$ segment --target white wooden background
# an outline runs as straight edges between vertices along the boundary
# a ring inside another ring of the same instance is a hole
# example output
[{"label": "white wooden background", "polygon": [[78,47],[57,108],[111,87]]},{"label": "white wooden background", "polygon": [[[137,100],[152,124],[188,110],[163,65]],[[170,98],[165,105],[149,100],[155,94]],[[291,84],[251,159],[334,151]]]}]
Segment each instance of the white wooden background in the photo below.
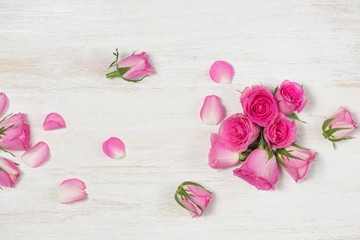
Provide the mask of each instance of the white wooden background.
[{"label": "white wooden background", "polygon": [[[25,112],[31,125],[32,145],[43,139],[51,146],[51,157],[47,163],[35,170],[21,163],[21,176],[15,188],[0,191],[0,239],[157,239],[360,239],[360,134],[356,131],[354,140],[339,143],[336,151],[322,137],[320,128],[323,120],[342,104],[352,110],[355,120],[360,123],[360,2],[356,0],[254,1],[225,0],[217,1],[108,0],[104,1],[68,0],[44,1],[1,0],[0,8],[0,91],[6,93],[10,102],[7,113]],[[233,176],[232,169],[214,170],[207,166],[210,132],[217,132],[218,126],[208,126],[201,123],[199,113],[204,96],[212,94],[220,96],[228,115],[242,111],[238,91],[249,85],[261,83],[270,88],[280,84],[285,78],[303,84],[308,97],[308,104],[300,115],[308,124],[298,124],[298,142],[318,152],[318,156],[312,164],[306,177],[297,184],[285,172],[280,174],[275,191],[259,191],[242,180]],[[123,57],[136,50],[148,52],[157,74],[137,84],[125,82],[120,79],[106,79],[107,67],[113,60],[112,51],[118,47]],[[172,199],[178,184],[186,180],[196,181],[215,193],[204,216],[194,220]],[[61,181],[74,177],[82,179],[87,184],[88,200],[68,205],[59,204],[56,199],[56,188]],[[219,59],[229,61],[237,71],[232,85],[218,85],[208,78],[210,64]],[[118,161],[107,158],[101,150],[101,143],[111,136],[117,136],[126,143],[127,157]],[[53,111],[62,113],[68,125],[66,129],[48,132],[41,130],[45,115]]]}]

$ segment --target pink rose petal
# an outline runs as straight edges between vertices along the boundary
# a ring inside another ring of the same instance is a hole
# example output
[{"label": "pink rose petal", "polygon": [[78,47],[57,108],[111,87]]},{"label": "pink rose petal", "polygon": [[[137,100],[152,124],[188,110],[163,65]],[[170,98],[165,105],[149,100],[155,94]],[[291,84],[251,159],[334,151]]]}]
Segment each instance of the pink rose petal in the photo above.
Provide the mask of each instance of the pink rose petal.
[{"label": "pink rose petal", "polygon": [[22,160],[28,165],[33,168],[35,168],[39,166],[43,163],[49,158],[49,154],[50,150],[48,145],[44,142],[39,142],[34,146],[23,154],[22,156]]},{"label": "pink rose petal", "polygon": [[62,116],[57,113],[53,112],[55,113],[52,113],[48,114],[44,121],[43,125],[43,129],[46,131],[53,130],[57,129],[64,128],[66,125],[65,121]]},{"label": "pink rose petal", "polygon": [[120,159],[124,157],[125,157],[125,146],[123,142],[118,138],[114,137],[112,137],[103,143],[102,148],[104,153],[108,156],[113,159]]},{"label": "pink rose petal", "polygon": [[219,123],[222,120],[223,116],[223,109],[220,103],[220,100],[218,96],[214,95],[210,95],[205,98],[203,105],[200,112],[200,117],[203,123],[211,125],[215,125]]},{"label": "pink rose petal", "polygon": [[79,180],[80,179],[72,178],[74,179],[69,179],[64,181],[58,186],[57,193],[58,199],[60,203],[65,204],[71,203],[76,201],[80,201],[85,199],[87,195],[86,191],[85,193],[86,186],[83,181]]},{"label": "pink rose petal", "polygon": [[4,93],[0,93],[0,114],[3,112],[7,105],[7,97]]},{"label": "pink rose petal", "polygon": [[231,83],[233,79],[234,71],[233,67],[228,62],[222,61],[217,61],[213,63],[209,71],[209,74],[212,80],[217,83],[222,83],[229,84]]}]

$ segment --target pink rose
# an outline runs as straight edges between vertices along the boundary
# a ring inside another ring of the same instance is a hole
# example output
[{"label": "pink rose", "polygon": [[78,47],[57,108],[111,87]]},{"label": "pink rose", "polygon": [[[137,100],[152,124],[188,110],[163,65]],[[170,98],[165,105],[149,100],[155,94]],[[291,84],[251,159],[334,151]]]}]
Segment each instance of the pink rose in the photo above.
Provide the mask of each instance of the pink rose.
[{"label": "pink rose", "polygon": [[279,113],[278,117],[268,126],[264,128],[264,138],[271,148],[275,147],[276,148],[284,148],[290,146],[296,139],[296,134],[297,128],[295,122],[296,121],[291,121],[288,119],[286,117],[283,113]]},{"label": "pink rose", "polygon": [[313,152],[307,149],[301,148],[297,146],[291,146],[285,149],[290,155],[294,157],[287,157],[283,155],[280,154],[282,150],[281,149],[279,155],[280,158],[283,162],[288,168],[284,168],[291,176],[297,183],[299,181],[298,180],[303,178],[306,174],[308,169],[309,164],[313,161],[316,156],[316,152]]},{"label": "pink rose", "polygon": [[278,113],[277,101],[276,100],[269,89],[260,85],[256,85],[251,87],[253,88],[246,87],[242,93],[240,98],[244,113],[251,121],[263,127],[268,126],[276,117]]},{"label": "pink rose", "polygon": [[238,113],[233,115],[232,115],[223,121],[219,129],[219,135],[224,144],[229,150],[234,151],[240,152],[245,151],[252,142],[255,141],[259,134],[260,128],[254,124],[245,116],[242,114]]},{"label": "pink rose", "polygon": [[323,127],[323,136],[331,141],[336,142],[342,140],[347,139],[349,135],[357,129],[356,123],[353,120],[350,112],[346,110],[343,106],[340,106],[334,114],[324,122]]},{"label": "pink rose", "polygon": [[250,153],[246,160],[241,167],[236,169],[233,171],[234,175],[239,177],[251,184],[255,186],[259,190],[264,190],[275,189],[275,185],[278,179],[278,165],[275,156],[271,156],[270,160],[266,149],[256,149]]},{"label": "pink rose", "polygon": [[210,167],[214,168],[215,169],[222,169],[226,168],[231,167],[239,163],[239,159],[240,157],[238,152],[234,152],[226,148],[224,144],[220,138],[215,134],[211,133],[211,146],[208,157]]},{"label": "pink rose", "polygon": [[18,167],[11,161],[7,159],[3,158],[0,157],[0,186],[8,187],[12,188],[14,184],[18,177],[20,173]]},{"label": "pink rose", "polygon": [[301,112],[307,102],[307,97],[304,93],[303,89],[299,84],[285,80],[281,85],[277,92],[276,91],[275,98],[277,99],[278,103],[279,111],[285,114],[286,115],[291,113],[295,111],[296,110],[297,112]]},{"label": "pink rose", "polygon": [[211,198],[211,192],[205,189],[205,188],[198,184],[193,182],[183,182],[178,188],[178,189],[175,194],[175,199],[178,203],[178,204],[184,208],[189,211],[190,215],[193,217],[200,217],[206,209]]},{"label": "pink rose", "polygon": [[8,128],[4,133],[3,135],[0,135],[0,146],[8,150],[20,151],[28,149],[30,136],[30,129],[29,125],[24,122],[24,114],[20,113],[11,116],[0,123],[0,128],[2,127],[6,129],[7,128]]}]

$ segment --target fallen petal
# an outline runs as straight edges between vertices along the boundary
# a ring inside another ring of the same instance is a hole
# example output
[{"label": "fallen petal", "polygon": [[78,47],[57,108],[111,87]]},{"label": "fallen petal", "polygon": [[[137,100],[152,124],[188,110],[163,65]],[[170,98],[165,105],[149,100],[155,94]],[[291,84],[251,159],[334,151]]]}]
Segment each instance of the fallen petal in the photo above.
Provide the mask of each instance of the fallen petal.
[{"label": "fallen petal", "polygon": [[65,204],[83,200],[87,197],[87,193],[85,192],[86,186],[83,181],[80,180],[76,178],[72,178],[74,179],[69,179],[64,181],[58,186],[57,193],[58,199],[60,203]]},{"label": "fallen petal", "polygon": [[33,168],[35,168],[39,166],[43,163],[49,158],[49,154],[50,150],[48,145],[44,142],[39,142],[34,146],[23,154],[22,156],[22,160],[29,166]]},{"label": "fallen petal", "polygon": [[232,82],[234,73],[234,69],[233,69],[232,65],[227,62],[223,61],[217,61],[213,63],[209,71],[209,74],[212,80],[217,83],[222,83],[229,84]]},{"label": "fallen petal", "polygon": [[222,120],[223,116],[223,109],[220,103],[220,100],[218,96],[214,95],[210,95],[205,98],[203,105],[200,112],[200,117],[203,123],[211,125],[215,125],[219,123]]},{"label": "fallen petal", "polygon": [[66,125],[65,121],[61,115],[57,113],[51,113],[49,114],[48,114],[44,121],[43,125],[43,129],[46,131],[53,130],[57,129],[64,128]]},{"label": "fallen petal", "polygon": [[0,93],[0,114],[3,112],[7,105],[7,97],[4,93]]},{"label": "fallen petal", "polygon": [[124,157],[125,157],[125,146],[123,142],[118,138],[114,137],[112,137],[103,143],[102,148],[104,153],[108,156],[113,159],[120,159]]}]

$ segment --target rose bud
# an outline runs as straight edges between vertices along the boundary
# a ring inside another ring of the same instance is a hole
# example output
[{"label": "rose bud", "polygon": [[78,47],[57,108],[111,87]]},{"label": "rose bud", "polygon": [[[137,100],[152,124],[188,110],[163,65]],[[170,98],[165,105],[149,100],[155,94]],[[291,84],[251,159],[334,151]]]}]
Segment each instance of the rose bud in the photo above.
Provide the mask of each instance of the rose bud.
[{"label": "rose bud", "polygon": [[304,93],[303,89],[298,83],[292,82],[285,80],[278,89],[275,94],[275,98],[277,99],[278,103],[279,111],[285,114],[286,115],[292,113],[296,110],[298,113],[302,111],[307,102],[307,97]]},{"label": "rose bud", "polygon": [[297,128],[295,122],[296,121],[291,121],[288,119],[286,117],[283,113],[279,113],[278,117],[267,127],[264,128],[264,138],[271,148],[275,147],[276,148],[284,148],[290,146],[296,139],[296,134]]},{"label": "rose bud", "polygon": [[153,66],[149,62],[146,52],[139,53],[141,54],[132,55],[123,59],[118,62],[119,54],[117,48],[114,54],[116,56],[116,60],[111,64],[109,68],[115,65],[117,69],[116,71],[106,74],[106,78],[120,77],[127,81],[133,82],[137,82],[143,80],[147,76],[151,75],[155,73]]},{"label": "rose bud", "polygon": [[251,122],[250,119],[242,114],[238,113],[233,115],[232,115],[223,121],[219,129],[219,135],[225,146],[230,150],[236,152],[242,152],[246,150],[251,143],[255,141],[259,134],[260,128]]},{"label": "rose bud", "polygon": [[334,114],[326,120],[324,122],[322,126],[323,134],[323,136],[327,139],[328,139],[334,143],[342,140],[349,139],[349,135],[357,129],[356,123],[353,120],[350,112],[346,110],[343,106],[340,106]]},{"label": "rose bud", "polygon": [[19,175],[20,174],[19,169],[16,165],[16,164],[11,161],[7,159],[3,158],[0,157],[0,186],[8,187],[12,188]]},{"label": "rose bud", "polygon": [[210,167],[216,169],[222,169],[226,168],[231,167],[239,163],[240,157],[240,156],[238,152],[234,152],[226,148],[224,144],[220,138],[216,134],[212,133],[211,136],[211,146],[208,157]]},{"label": "rose bud", "polygon": [[24,122],[24,114],[19,113],[4,119],[0,124],[0,146],[5,149],[10,150],[18,151],[27,150],[29,145],[30,133],[30,129],[29,125]]},{"label": "rose bud", "polygon": [[193,182],[187,181],[188,182],[183,182],[178,188],[175,194],[175,199],[179,205],[186,209],[194,219],[194,217],[199,217],[202,215],[206,208],[211,198],[211,192],[205,189],[205,188],[198,184]]},{"label": "rose bud", "polygon": [[259,190],[264,190],[275,189],[275,185],[278,179],[278,166],[275,155],[272,155],[269,160],[269,155],[267,150],[263,149],[256,149],[250,153],[246,160],[241,167],[236,169],[233,171],[234,175],[239,177],[246,181],[257,188]]},{"label": "rose bud", "polygon": [[316,152],[313,152],[308,149],[303,148],[298,146],[294,143],[293,145],[284,149],[280,149],[278,153],[277,158],[278,161],[291,176],[296,182],[301,179],[306,175],[308,168],[309,164],[313,161],[316,156]]},{"label": "rose bud", "polygon": [[278,113],[277,101],[276,100],[269,89],[260,85],[256,85],[251,88],[247,87],[245,88],[240,97],[241,103],[244,113],[252,122],[257,124],[262,127],[268,126],[276,117]]}]

